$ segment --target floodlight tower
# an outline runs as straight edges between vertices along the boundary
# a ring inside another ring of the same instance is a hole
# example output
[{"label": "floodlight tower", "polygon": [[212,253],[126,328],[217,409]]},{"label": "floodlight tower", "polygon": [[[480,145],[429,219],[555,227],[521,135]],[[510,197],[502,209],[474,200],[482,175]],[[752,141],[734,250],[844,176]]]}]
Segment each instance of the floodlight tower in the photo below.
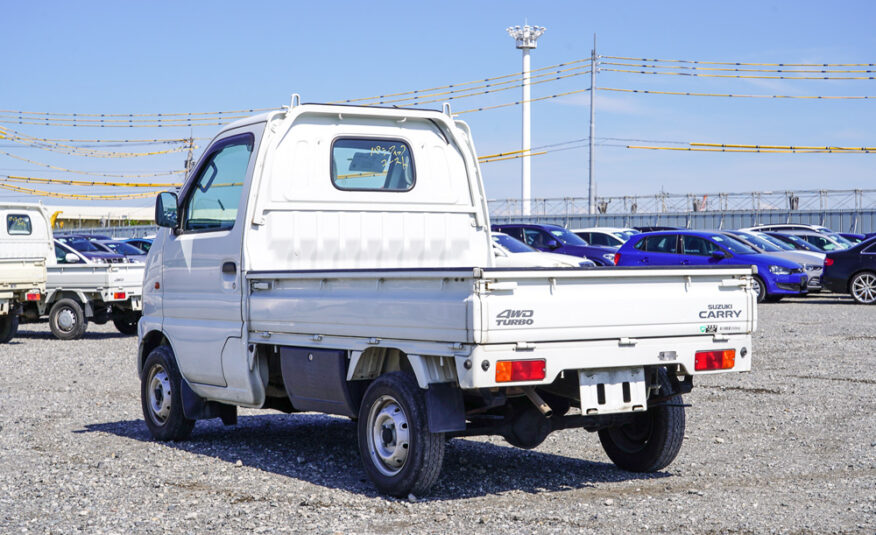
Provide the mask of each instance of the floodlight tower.
[{"label": "floodlight tower", "polygon": [[530,131],[530,50],[537,47],[537,40],[545,31],[545,27],[532,26],[528,25],[509,27],[505,30],[516,42],[516,48],[522,50],[523,62],[522,74],[523,78],[522,89],[522,145],[521,149],[522,179],[521,199],[522,203],[521,215],[531,215],[531,162],[528,152],[531,148]]}]

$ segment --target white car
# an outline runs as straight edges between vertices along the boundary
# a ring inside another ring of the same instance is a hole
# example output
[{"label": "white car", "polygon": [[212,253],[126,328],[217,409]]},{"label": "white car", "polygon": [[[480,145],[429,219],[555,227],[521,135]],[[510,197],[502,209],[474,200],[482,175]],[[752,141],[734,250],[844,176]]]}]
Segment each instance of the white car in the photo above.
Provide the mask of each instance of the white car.
[{"label": "white car", "polygon": [[595,263],[589,259],[568,255],[553,253],[541,252],[506,234],[493,231],[492,235],[494,256],[498,267],[595,267]]},{"label": "white car", "polygon": [[572,232],[582,238],[590,245],[616,247],[620,247],[632,236],[640,232],[632,228],[614,227],[590,227],[588,228],[571,229]]}]

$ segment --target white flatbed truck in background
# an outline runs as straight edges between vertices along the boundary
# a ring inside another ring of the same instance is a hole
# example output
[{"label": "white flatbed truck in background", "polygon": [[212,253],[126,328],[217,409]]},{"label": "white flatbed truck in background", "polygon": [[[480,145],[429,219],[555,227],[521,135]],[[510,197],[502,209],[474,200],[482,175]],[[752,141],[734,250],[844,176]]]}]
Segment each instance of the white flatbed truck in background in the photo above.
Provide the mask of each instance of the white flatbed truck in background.
[{"label": "white flatbed truck in background", "polygon": [[51,256],[52,238],[48,214],[41,204],[13,203],[1,203],[0,208],[0,343],[6,343],[13,339],[17,332],[22,304],[38,300],[46,288],[47,272],[47,262]]},{"label": "white flatbed truck in background", "polygon": [[161,440],[187,439],[198,419],[218,417],[233,425],[237,406],[340,414],[357,420],[360,452],[365,472],[381,492],[401,496],[425,494],[439,476],[446,437],[498,434],[517,447],[534,448],[552,431],[577,427],[597,432],[607,454],[622,470],[657,471],[671,463],[680,449],[685,427],[682,394],[690,391],[694,375],[751,370],[751,335],[756,327],[756,302],[751,287],[752,268],[495,268],[483,184],[469,127],[445,112],[306,104],[293,97],[293,106],[229,124],[210,144],[179,193],[162,193],[156,201],[156,221],[162,227],[147,258],[137,360],[145,422],[152,435]]}]

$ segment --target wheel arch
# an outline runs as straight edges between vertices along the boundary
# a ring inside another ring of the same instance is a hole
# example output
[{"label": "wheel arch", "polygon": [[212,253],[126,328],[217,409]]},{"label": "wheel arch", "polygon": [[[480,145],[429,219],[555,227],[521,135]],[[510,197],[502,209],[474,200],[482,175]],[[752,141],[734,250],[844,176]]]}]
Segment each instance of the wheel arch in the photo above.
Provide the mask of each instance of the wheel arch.
[{"label": "wheel arch", "polygon": [[864,273],[868,273],[872,274],[876,277],[876,269],[871,268],[867,267],[863,267],[855,271],[850,274],[847,280],[846,287],[847,292],[851,293],[853,279],[860,274]]},{"label": "wheel arch", "polygon": [[152,330],[144,335],[138,347],[137,364],[137,370],[138,376],[142,377],[143,368],[146,360],[151,351],[157,347],[163,345],[168,346],[175,357],[175,353],[170,342],[163,332],[156,330]]},{"label": "wheel arch", "polygon": [[411,354],[397,348],[369,348],[364,351],[351,351],[350,363],[346,380],[372,380],[382,375],[397,371],[405,371],[414,375],[420,388],[428,389],[430,384],[436,383],[457,382],[455,363],[453,357]]}]

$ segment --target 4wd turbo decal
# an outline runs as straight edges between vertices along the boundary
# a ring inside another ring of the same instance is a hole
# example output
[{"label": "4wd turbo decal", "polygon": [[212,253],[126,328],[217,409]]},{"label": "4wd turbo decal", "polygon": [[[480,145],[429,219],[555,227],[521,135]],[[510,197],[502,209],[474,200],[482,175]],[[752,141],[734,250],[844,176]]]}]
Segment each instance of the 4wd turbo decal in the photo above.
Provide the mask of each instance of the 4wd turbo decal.
[{"label": "4wd turbo decal", "polygon": [[530,309],[521,310],[507,309],[499,313],[496,317],[497,326],[524,325],[533,325],[534,321],[533,317],[534,311]]},{"label": "4wd turbo decal", "polygon": [[724,318],[730,318],[728,319],[738,318],[742,312],[741,310],[733,310],[733,304],[709,304],[706,310],[701,310],[698,314],[701,319]]}]

